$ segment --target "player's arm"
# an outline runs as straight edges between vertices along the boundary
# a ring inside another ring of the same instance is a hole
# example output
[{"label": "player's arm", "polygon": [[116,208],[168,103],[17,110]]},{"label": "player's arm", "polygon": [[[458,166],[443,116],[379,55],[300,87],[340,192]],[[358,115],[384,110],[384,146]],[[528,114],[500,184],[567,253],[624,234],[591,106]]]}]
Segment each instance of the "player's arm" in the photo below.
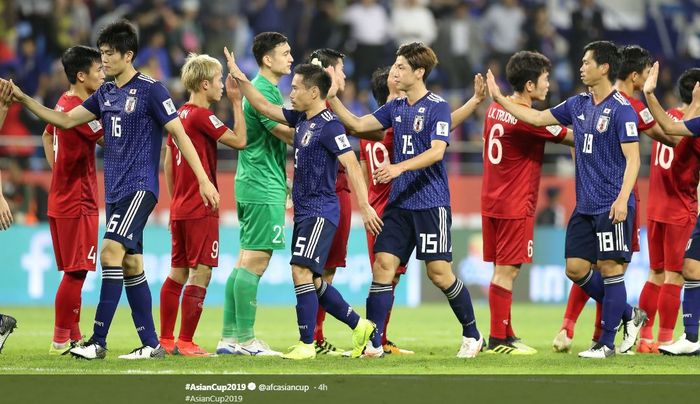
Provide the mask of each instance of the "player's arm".
[{"label": "player's arm", "polygon": [[172,153],[170,147],[166,146],[165,150],[165,154],[163,166],[167,190],[171,198],[173,194],[174,183],[173,178]]},{"label": "player's arm", "polygon": [[[7,202],[4,197],[2,193],[2,186],[1,171],[0,174],[0,230],[7,230],[12,225],[13,219],[11,211]],[[2,125],[2,121],[0,121],[0,128]]]},{"label": "player's arm", "polygon": [[46,159],[48,163],[50,168],[53,169],[54,163],[53,137],[50,133],[45,130],[42,135],[42,141]]},{"label": "player's arm", "polygon": [[629,198],[634,188],[639,170],[640,165],[639,146],[639,142],[626,142],[621,144],[622,151],[626,161],[626,166],[621,189],[617,198],[611,207],[609,217],[615,225],[625,220],[627,216],[627,209]]},{"label": "player's arm", "polygon": [[246,98],[253,108],[269,118],[280,123],[287,123],[281,107],[270,102],[260,93],[248,79],[246,75],[242,72],[235,62],[234,54],[225,47],[224,51],[230,76],[237,80],[241,92]]},{"label": "player's arm", "polygon": [[93,120],[97,118],[96,116],[83,106],[77,106],[67,113],[54,110],[46,107],[24,93],[11,81],[10,82],[13,88],[13,100],[21,103],[42,120],[62,129],[68,129]]},{"label": "player's arm", "polygon": [[390,182],[404,172],[409,171],[413,171],[428,167],[442,160],[447,146],[447,142],[440,140],[431,140],[431,148],[420,154],[412,158],[396,164],[387,164],[376,169],[373,175],[375,180],[380,183],[386,183]]},{"label": "player's arm", "polygon": [[475,111],[480,103],[485,99],[486,93],[486,86],[482,75],[479,73],[474,76],[474,94],[467,102],[451,113],[451,120],[452,124],[450,130],[451,130],[460,125]]},{"label": "player's arm", "polygon": [[365,160],[360,160],[360,164],[364,180],[367,187],[368,190],[369,188],[369,183],[370,179],[369,177],[368,168]]},{"label": "player's arm", "polygon": [[104,140],[104,136],[100,137],[100,138],[96,140],[96,142],[99,146],[104,147],[105,142]]},{"label": "player's arm", "polygon": [[545,126],[559,124],[559,122],[554,116],[549,109],[542,111],[524,106],[513,102],[503,95],[495,80],[493,73],[489,69],[486,80],[489,92],[492,98],[505,109],[516,117],[516,118],[534,126]]},{"label": "player's arm", "polygon": [[227,96],[231,102],[233,107],[234,125],[233,131],[228,129],[217,141],[229,147],[237,149],[241,149],[245,148],[247,141],[247,131],[242,106],[242,96],[235,79],[231,76],[227,74],[226,83],[226,90]]},{"label": "player's arm", "polygon": [[272,135],[284,142],[288,145],[293,145],[295,131],[294,128],[288,126],[284,124],[280,124],[273,127],[271,131]]},{"label": "player's arm", "polygon": [[696,83],[692,92],[692,99],[685,112],[684,117],[686,120],[694,118],[700,115],[700,82],[696,82]]},{"label": "player's arm", "polygon": [[672,148],[679,144],[682,138],[678,136],[670,136],[664,133],[659,124],[658,123],[643,132],[651,138],[663,144]]},{"label": "player's arm", "polygon": [[376,236],[381,230],[383,223],[375,211],[370,205],[368,201],[368,195],[367,184],[363,179],[362,170],[353,151],[351,150],[338,156],[340,163],[345,167],[352,190],[357,199],[364,224],[366,229]]},{"label": "player's arm", "polygon": [[574,139],[573,132],[571,129],[567,128],[566,130],[566,134],[560,143],[567,146],[574,147]]},{"label": "player's arm", "polygon": [[184,128],[179,118],[175,118],[165,124],[165,129],[173,136],[173,140],[178,147],[182,155],[192,169],[198,181],[200,194],[202,196],[205,206],[211,206],[214,210],[218,209],[220,201],[220,197],[218,192],[208,177],[204,169],[193,145],[189,137],[185,132]]},{"label": "player's arm", "polygon": [[12,96],[13,92],[12,85],[7,81],[0,79],[0,130],[3,125],[12,100]]},{"label": "player's arm", "polygon": [[654,93],[657,83],[659,66],[658,61],[653,64],[648,77],[644,85],[644,94],[646,98],[648,107],[650,110],[653,116],[665,134],[672,136],[693,136],[693,134],[684,123],[675,121],[669,116],[666,113],[659,102]]},{"label": "player's arm", "polygon": [[382,140],[384,135],[383,132],[376,132],[385,128],[374,115],[370,114],[358,117],[348,110],[343,104],[337,96],[339,78],[334,67],[329,66],[326,70],[332,79],[332,84],[327,95],[327,99],[332,109],[344,126],[351,130],[354,136],[364,139],[371,140]]}]

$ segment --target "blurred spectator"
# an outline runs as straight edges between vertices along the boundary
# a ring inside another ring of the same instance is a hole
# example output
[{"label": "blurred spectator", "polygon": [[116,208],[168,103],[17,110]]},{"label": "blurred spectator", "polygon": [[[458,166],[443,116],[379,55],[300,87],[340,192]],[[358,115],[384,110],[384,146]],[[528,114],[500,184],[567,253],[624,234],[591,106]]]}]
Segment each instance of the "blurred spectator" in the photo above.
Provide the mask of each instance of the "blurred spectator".
[{"label": "blurred spectator", "polygon": [[345,38],[343,27],[338,22],[339,11],[334,0],[319,0],[317,7],[311,19],[307,44],[307,49],[312,50],[326,48],[337,49],[341,49]]},{"label": "blurred spectator", "polygon": [[484,33],[486,42],[491,53],[491,57],[496,58],[500,64],[505,65],[512,54],[522,49],[523,41],[523,33],[522,28],[526,18],[525,13],[517,0],[501,0],[500,2],[490,6],[484,15],[482,21],[482,29]]},{"label": "blurred spectator", "polygon": [[559,55],[557,51],[557,42],[562,41],[550,20],[547,5],[539,5],[534,8],[530,9],[527,21],[525,25],[525,32],[527,37],[524,50],[537,51],[545,55],[553,62],[557,60]]},{"label": "blurred spectator", "polygon": [[536,218],[536,224],[542,226],[548,226],[563,227],[565,223],[565,208],[560,202],[560,198],[561,188],[552,186],[546,189],[546,198],[547,196],[546,206],[539,211]]},{"label": "blurred spectator", "polygon": [[581,65],[581,60],[583,56],[583,49],[588,43],[603,38],[604,32],[602,13],[599,7],[595,4],[595,0],[581,0],[579,4],[579,8],[572,12],[571,19],[572,24],[568,40],[569,44],[569,59],[573,76],[579,78],[579,69]]},{"label": "blurred spectator", "polygon": [[449,16],[438,25],[438,36],[434,46],[440,61],[438,68],[445,71],[448,87],[454,89],[468,87],[473,80],[473,72],[482,63],[483,53],[483,44],[478,22],[472,18],[469,4],[465,2],[460,2]]},{"label": "blurred spectator", "polygon": [[386,64],[386,57],[385,48],[389,40],[390,29],[388,16],[386,10],[374,0],[362,0],[353,4],[347,8],[343,17],[343,22],[349,25],[350,33],[348,49],[352,51],[352,55],[355,67],[352,77],[359,87],[364,89],[373,71]]},{"label": "blurred spectator", "polygon": [[391,21],[391,32],[397,47],[404,44],[414,42],[421,42],[430,47],[437,36],[437,28],[435,19],[432,13],[426,6],[419,4],[419,0],[395,0],[392,10]]},{"label": "blurred spectator", "polygon": [[16,222],[20,224],[32,225],[40,221],[46,221],[48,195],[45,189],[40,186],[26,183],[24,179],[24,173],[18,162],[10,159],[10,163],[2,182],[2,191],[9,205]]},{"label": "blurred spectator", "polygon": [[141,72],[161,81],[166,81],[171,78],[170,58],[165,46],[166,44],[166,38],[163,31],[156,31],[151,33],[149,37],[145,38],[144,45],[138,52],[134,61],[134,66]]}]

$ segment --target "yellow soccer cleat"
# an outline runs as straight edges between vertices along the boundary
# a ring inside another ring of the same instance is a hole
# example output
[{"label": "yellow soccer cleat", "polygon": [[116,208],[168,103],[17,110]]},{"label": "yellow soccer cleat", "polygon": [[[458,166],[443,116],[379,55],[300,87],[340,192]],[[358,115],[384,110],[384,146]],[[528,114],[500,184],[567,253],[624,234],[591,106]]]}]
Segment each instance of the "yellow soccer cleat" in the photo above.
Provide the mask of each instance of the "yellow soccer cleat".
[{"label": "yellow soccer cleat", "polygon": [[284,359],[302,360],[309,359],[314,359],[316,356],[316,352],[315,348],[314,343],[307,344],[300,341],[297,344],[291,347],[289,352],[280,356]]},{"label": "yellow soccer cleat", "polygon": [[374,323],[366,319],[361,318],[353,331],[352,339],[353,343],[353,348],[351,354],[351,358],[358,358],[362,356],[363,350],[372,336],[376,331],[376,327]]}]

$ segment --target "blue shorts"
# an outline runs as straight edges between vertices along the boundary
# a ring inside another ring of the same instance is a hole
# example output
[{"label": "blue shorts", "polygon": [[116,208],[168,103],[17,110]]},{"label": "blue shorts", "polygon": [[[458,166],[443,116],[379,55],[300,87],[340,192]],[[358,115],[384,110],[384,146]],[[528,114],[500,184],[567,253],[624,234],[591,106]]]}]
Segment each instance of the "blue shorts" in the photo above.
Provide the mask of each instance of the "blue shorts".
[{"label": "blue shorts", "polygon": [[687,243],[685,251],[684,258],[700,261],[700,215],[696,221],[695,226]]},{"label": "blue shorts", "polygon": [[635,212],[635,207],[628,207],[628,214],[624,222],[613,225],[608,213],[593,215],[582,214],[574,211],[569,221],[566,233],[565,258],[581,258],[595,264],[599,260],[621,260],[627,263],[631,261],[632,254],[631,245]]},{"label": "blue shorts", "polygon": [[313,217],[294,224],[292,239],[292,256],[290,264],[306,267],[316,274],[322,275],[325,264],[327,260],[334,236],[337,227],[330,221],[321,217]]},{"label": "blue shorts", "polygon": [[138,191],[133,194],[120,200],[115,203],[106,203],[106,210],[107,226],[104,238],[116,241],[123,245],[126,249],[128,254],[143,254],[143,231],[149,216],[153,210],[157,202],[155,195],[148,191]]},{"label": "blue shorts", "polygon": [[451,210],[448,206],[431,208],[426,210],[410,210],[394,207],[387,207],[382,217],[384,225],[374,244],[374,253],[385,252],[398,257],[402,266],[406,265],[416,245],[418,250],[416,255],[417,259],[429,262],[439,260],[452,262],[451,227]]}]

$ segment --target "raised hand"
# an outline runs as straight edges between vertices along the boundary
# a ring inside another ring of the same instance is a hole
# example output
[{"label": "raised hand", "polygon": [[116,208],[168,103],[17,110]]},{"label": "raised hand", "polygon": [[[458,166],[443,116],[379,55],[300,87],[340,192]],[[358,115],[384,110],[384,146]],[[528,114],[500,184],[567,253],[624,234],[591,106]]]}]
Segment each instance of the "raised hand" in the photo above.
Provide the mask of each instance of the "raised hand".
[{"label": "raised hand", "polygon": [[503,97],[500,89],[491,70],[489,69],[486,76],[486,82],[490,96],[496,101]]},{"label": "raised hand", "polygon": [[654,92],[657,85],[659,68],[659,64],[657,60],[653,65],[646,80],[644,85],[643,90],[645,94],[651,94]]},{"label": "raised hand", "polygon": [[12,103],[13,89],[12,84],[8,81],[0,79],[0,104],[7,106]]},{"label": "raised hand", "polygon": [[477,73],[474,77],[474,93],[473,97],[480,102],[484,100],[486,96],[486,85],[483,77],[481,73]]},{"label": "raised hand", "polygon": [[331,86],[328,91],[327,96],[328,99],[335,97],[337,94],[339,86],[339,79],[337,76],[337,74],[334,66],[327,66],[329,67],[325,68],[326,72],[331,76],[332,82]]},{"label": "raised hand", "polygon": [[227,66],[229,70],[229,73],[234,79],[246,81],[248,80],[244,73],[240,69],[236,63],[235,58],[233,52],[228,51],[227,47],[225,47],[224,52],[227,62]]},{"label": "raised hand", "polygon": [[242,102],[242,94],[239,86],[237,80],[232,77],[231,75],[227,75],[226,79],[225,86],[227,97],[232,102]]}]

